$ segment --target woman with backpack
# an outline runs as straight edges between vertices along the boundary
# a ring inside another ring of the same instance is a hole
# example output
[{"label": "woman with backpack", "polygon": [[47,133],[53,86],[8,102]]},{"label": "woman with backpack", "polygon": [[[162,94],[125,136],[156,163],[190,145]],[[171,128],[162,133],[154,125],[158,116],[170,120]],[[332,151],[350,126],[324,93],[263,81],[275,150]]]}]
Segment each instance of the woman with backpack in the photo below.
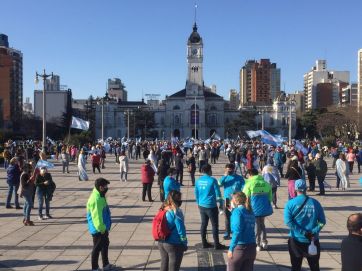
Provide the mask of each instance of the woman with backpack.
[{"label": "woman with backpack", "polygon": [[158,240],[158,246],[160,253],[161,262],[161,266],[160,271],[179,271],[183,257],[184,252],[187,251],[187,244],[186,231],[183,213],[180,207],[182,203],[181,196],[181,192],[173,190],[169,194],[162,206],[160,212],[163,212],[166,219],[166,224],[167,226],[165,230],[170,232],[169,233],[164,240]]}]

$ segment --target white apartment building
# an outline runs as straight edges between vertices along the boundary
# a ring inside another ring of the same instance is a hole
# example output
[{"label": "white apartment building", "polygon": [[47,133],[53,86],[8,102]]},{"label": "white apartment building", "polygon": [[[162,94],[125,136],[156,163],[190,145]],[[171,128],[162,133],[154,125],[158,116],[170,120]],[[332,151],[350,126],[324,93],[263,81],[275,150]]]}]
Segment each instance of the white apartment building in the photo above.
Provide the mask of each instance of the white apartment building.
[{"label": "white apartment building", "polygon": [[304,76],[304,85],[305,101],[305,105],[306,109],[314,109],[318,108],[317,97],[317,90],[318,92],[317,85],[320,83],[330,83],[334,84],[339,85],[340,82],[349,83],[350,75],[349,71],[339,71],[327,70],[327,64],[326,60],[317,60],[315,66],[308,72]]}]

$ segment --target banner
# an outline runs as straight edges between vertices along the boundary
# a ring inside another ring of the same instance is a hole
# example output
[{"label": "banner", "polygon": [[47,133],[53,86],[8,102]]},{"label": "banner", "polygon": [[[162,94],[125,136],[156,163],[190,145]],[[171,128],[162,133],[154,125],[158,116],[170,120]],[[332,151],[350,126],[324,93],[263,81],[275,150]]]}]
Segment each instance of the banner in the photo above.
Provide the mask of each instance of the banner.
[{"label": "banner", "polygon": [[307,155],[308,153],[308,149],[305,147],[303,145],[299,140],[296,140],[295,145],[295,147],[298,151],[302,151],[304,155]]},{"label": "banner", "polygon": [[88,130],[89,128],[89,121],[86,121],[82,119],[72,116],[72,119],[71,128],[84,130]]},{"label": "banner", "polygon": [[37,168],[41,168],[43,167],[50,168],[54,168],[54,164],[51,163],[47,161],[43,160],[39,160],[36,165]]}]

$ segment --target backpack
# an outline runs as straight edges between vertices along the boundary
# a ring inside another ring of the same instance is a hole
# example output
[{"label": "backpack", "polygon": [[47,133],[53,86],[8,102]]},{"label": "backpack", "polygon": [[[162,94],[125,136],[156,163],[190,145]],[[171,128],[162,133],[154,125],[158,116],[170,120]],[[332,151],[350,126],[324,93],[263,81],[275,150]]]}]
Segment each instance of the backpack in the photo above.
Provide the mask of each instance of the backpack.
[{"label": "backpack", "polygon": [[153,237],[155,241],[159,241],[166,240],[167,237],[171,234],[171,230],[168,228],[167,223],[166,214],[167,212],[168,211],[161,208],[155,216],[152,223],[152,231]]}]

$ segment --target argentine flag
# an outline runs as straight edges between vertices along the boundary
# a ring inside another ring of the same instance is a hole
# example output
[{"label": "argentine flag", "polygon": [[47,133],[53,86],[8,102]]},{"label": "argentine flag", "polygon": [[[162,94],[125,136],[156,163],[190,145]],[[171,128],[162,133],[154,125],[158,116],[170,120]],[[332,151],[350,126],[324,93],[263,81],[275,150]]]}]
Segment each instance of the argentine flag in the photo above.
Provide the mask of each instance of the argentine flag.
[{"label": "argentine flag", "polygon": [[71,128],[84,130],[88,130],[89,128],[89,121],[86,121],[82,119],[72,116],[72,119]]}]

